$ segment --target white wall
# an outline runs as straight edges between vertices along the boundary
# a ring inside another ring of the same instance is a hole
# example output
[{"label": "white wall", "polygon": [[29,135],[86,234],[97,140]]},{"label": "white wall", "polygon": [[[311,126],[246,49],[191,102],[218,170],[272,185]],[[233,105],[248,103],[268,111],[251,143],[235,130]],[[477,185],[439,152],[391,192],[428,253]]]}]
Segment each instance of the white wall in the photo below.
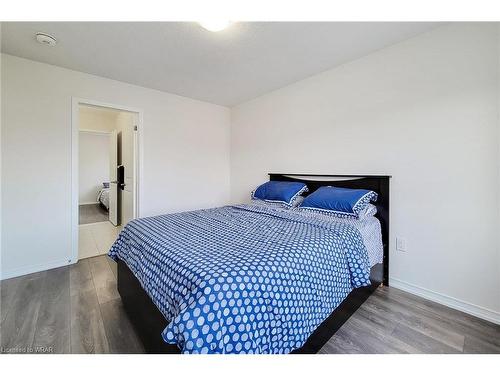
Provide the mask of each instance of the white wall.
[{"label": "white wall", "polygon": [[[71,96],[80,97],[144,109],[143,177],[140,216],[220,205],[227,202],[231,175],[231,200],[237,202],[246,200],[252,188],[266,179],[266,172],[356,173],[393,174],[391,201],[391,283],[427,295],[486,317],[497,317],[500,311],[499,198],[500,133],[499,128],[499,48],[497,27],[486,24],[455,24],[438,29],[235,107],[231,111],[231,137],[229,141],[229,112],[226,108],[6,55],[1,55],[2,187],[2,278],[62,264],[70,257],[70,183],[70,140]],[[408,252],[402,253],[394,251],[395,235],[407,238]],[[231,150],[231,166],[229,170],[229,143]]]},{"label": "white wall", "polygon": [[[350,174],[389,174],[393,176],[391,183],[391,252],[390,275],[392,284],[485,317],[500,322],[499,217],[499,160],[498,29],[493,24],[455,24],[443,27],[237,106],[231,110],[231,195],[234,202],[247,200],[252,189],[267,178],[266,172]],[[395,236],[407,238],[407,253],[395,252]]]},{"label": "white wall", "polygon": [[97,203],[97,195],[102,187],[102,182],[109,182],[110,160],[110,137],[109,133],[79,131],[79,204]]},{"label": "white wall", "polygon": [[223,107],[36,62],[3,54],[2,59],[2,115],[2,279],[60,265],[70,262],[71,245],[71,97],[78,97],[143,109],[142,177],[140,196],[140,216],[222,205],[229,200],[229,110]]}]

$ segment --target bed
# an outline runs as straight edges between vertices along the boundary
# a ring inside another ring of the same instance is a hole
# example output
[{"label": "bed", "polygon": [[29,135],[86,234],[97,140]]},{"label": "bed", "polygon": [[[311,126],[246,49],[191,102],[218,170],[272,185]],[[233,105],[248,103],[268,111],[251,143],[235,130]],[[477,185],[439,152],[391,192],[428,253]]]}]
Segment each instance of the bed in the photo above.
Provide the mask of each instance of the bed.
[{"label": "bed", "polygon": [[[118,289],[126,309],[148,352],[163,353],[315,353],[381,283],[388,285],[389,176],[353,176],[270,174],[270,181],[301,181],[307,184],[310,194],[320,187],[333,184],[342,187],[370,189],[378,193],[377,213],[371,222],[361,226],[346,220],[327,220],[319,216],[301,215],[292,211],[262,205],[246,204],[139,219],[131,221],[122,232],[110,251],[110,256],[118,262]],[[364,243],[378,232],[381,245],[370,250]]]},{"label": "bed", "polygon": [[103,187],[99,192],[97,197],[97,201],[107,210],[109,210],[109,200],[110,188],[108,187]]}]

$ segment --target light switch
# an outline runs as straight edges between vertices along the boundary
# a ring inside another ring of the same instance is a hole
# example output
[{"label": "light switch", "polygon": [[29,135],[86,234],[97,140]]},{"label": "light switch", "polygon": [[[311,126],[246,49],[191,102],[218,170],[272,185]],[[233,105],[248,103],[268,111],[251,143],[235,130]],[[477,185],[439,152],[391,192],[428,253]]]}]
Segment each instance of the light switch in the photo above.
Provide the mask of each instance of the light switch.
[{"label": "light switch", "polygon": [[405,252],[406,250],[406,239],[398,237],[396,239],[396,249],[399,251]]}]

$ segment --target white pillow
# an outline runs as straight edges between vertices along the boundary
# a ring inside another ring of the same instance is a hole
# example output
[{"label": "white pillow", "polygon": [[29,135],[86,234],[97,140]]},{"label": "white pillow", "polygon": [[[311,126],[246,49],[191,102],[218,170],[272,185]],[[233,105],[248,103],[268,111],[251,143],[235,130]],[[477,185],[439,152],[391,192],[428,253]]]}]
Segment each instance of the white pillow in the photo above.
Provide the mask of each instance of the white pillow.
[{"label": "white pillow", "polygon": [[370,203],[369,203],[359,212],[358,217],[361,219],[366,217],[370,217],[374,216],[377,212],[377,210],[376,206]]}]

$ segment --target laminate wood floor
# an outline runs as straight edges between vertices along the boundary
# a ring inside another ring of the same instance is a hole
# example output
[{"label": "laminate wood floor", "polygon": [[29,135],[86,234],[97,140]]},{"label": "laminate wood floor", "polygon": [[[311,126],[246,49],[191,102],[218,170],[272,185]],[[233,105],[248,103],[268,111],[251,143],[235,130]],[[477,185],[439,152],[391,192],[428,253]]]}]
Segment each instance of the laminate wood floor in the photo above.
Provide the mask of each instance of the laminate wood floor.
[{"label": "laminate wood floor", "polygon": [[[1,306],[0,344],[2,352],[83,353],[143,353],[144,349],[125,312],[116,288],[116,264],[105,256],[80,260],[77,264],[7,280],[1,282]],[[393,288],[379,288],[322,348],[320,353],[500,353],[500,326],[496,325]]]}]

